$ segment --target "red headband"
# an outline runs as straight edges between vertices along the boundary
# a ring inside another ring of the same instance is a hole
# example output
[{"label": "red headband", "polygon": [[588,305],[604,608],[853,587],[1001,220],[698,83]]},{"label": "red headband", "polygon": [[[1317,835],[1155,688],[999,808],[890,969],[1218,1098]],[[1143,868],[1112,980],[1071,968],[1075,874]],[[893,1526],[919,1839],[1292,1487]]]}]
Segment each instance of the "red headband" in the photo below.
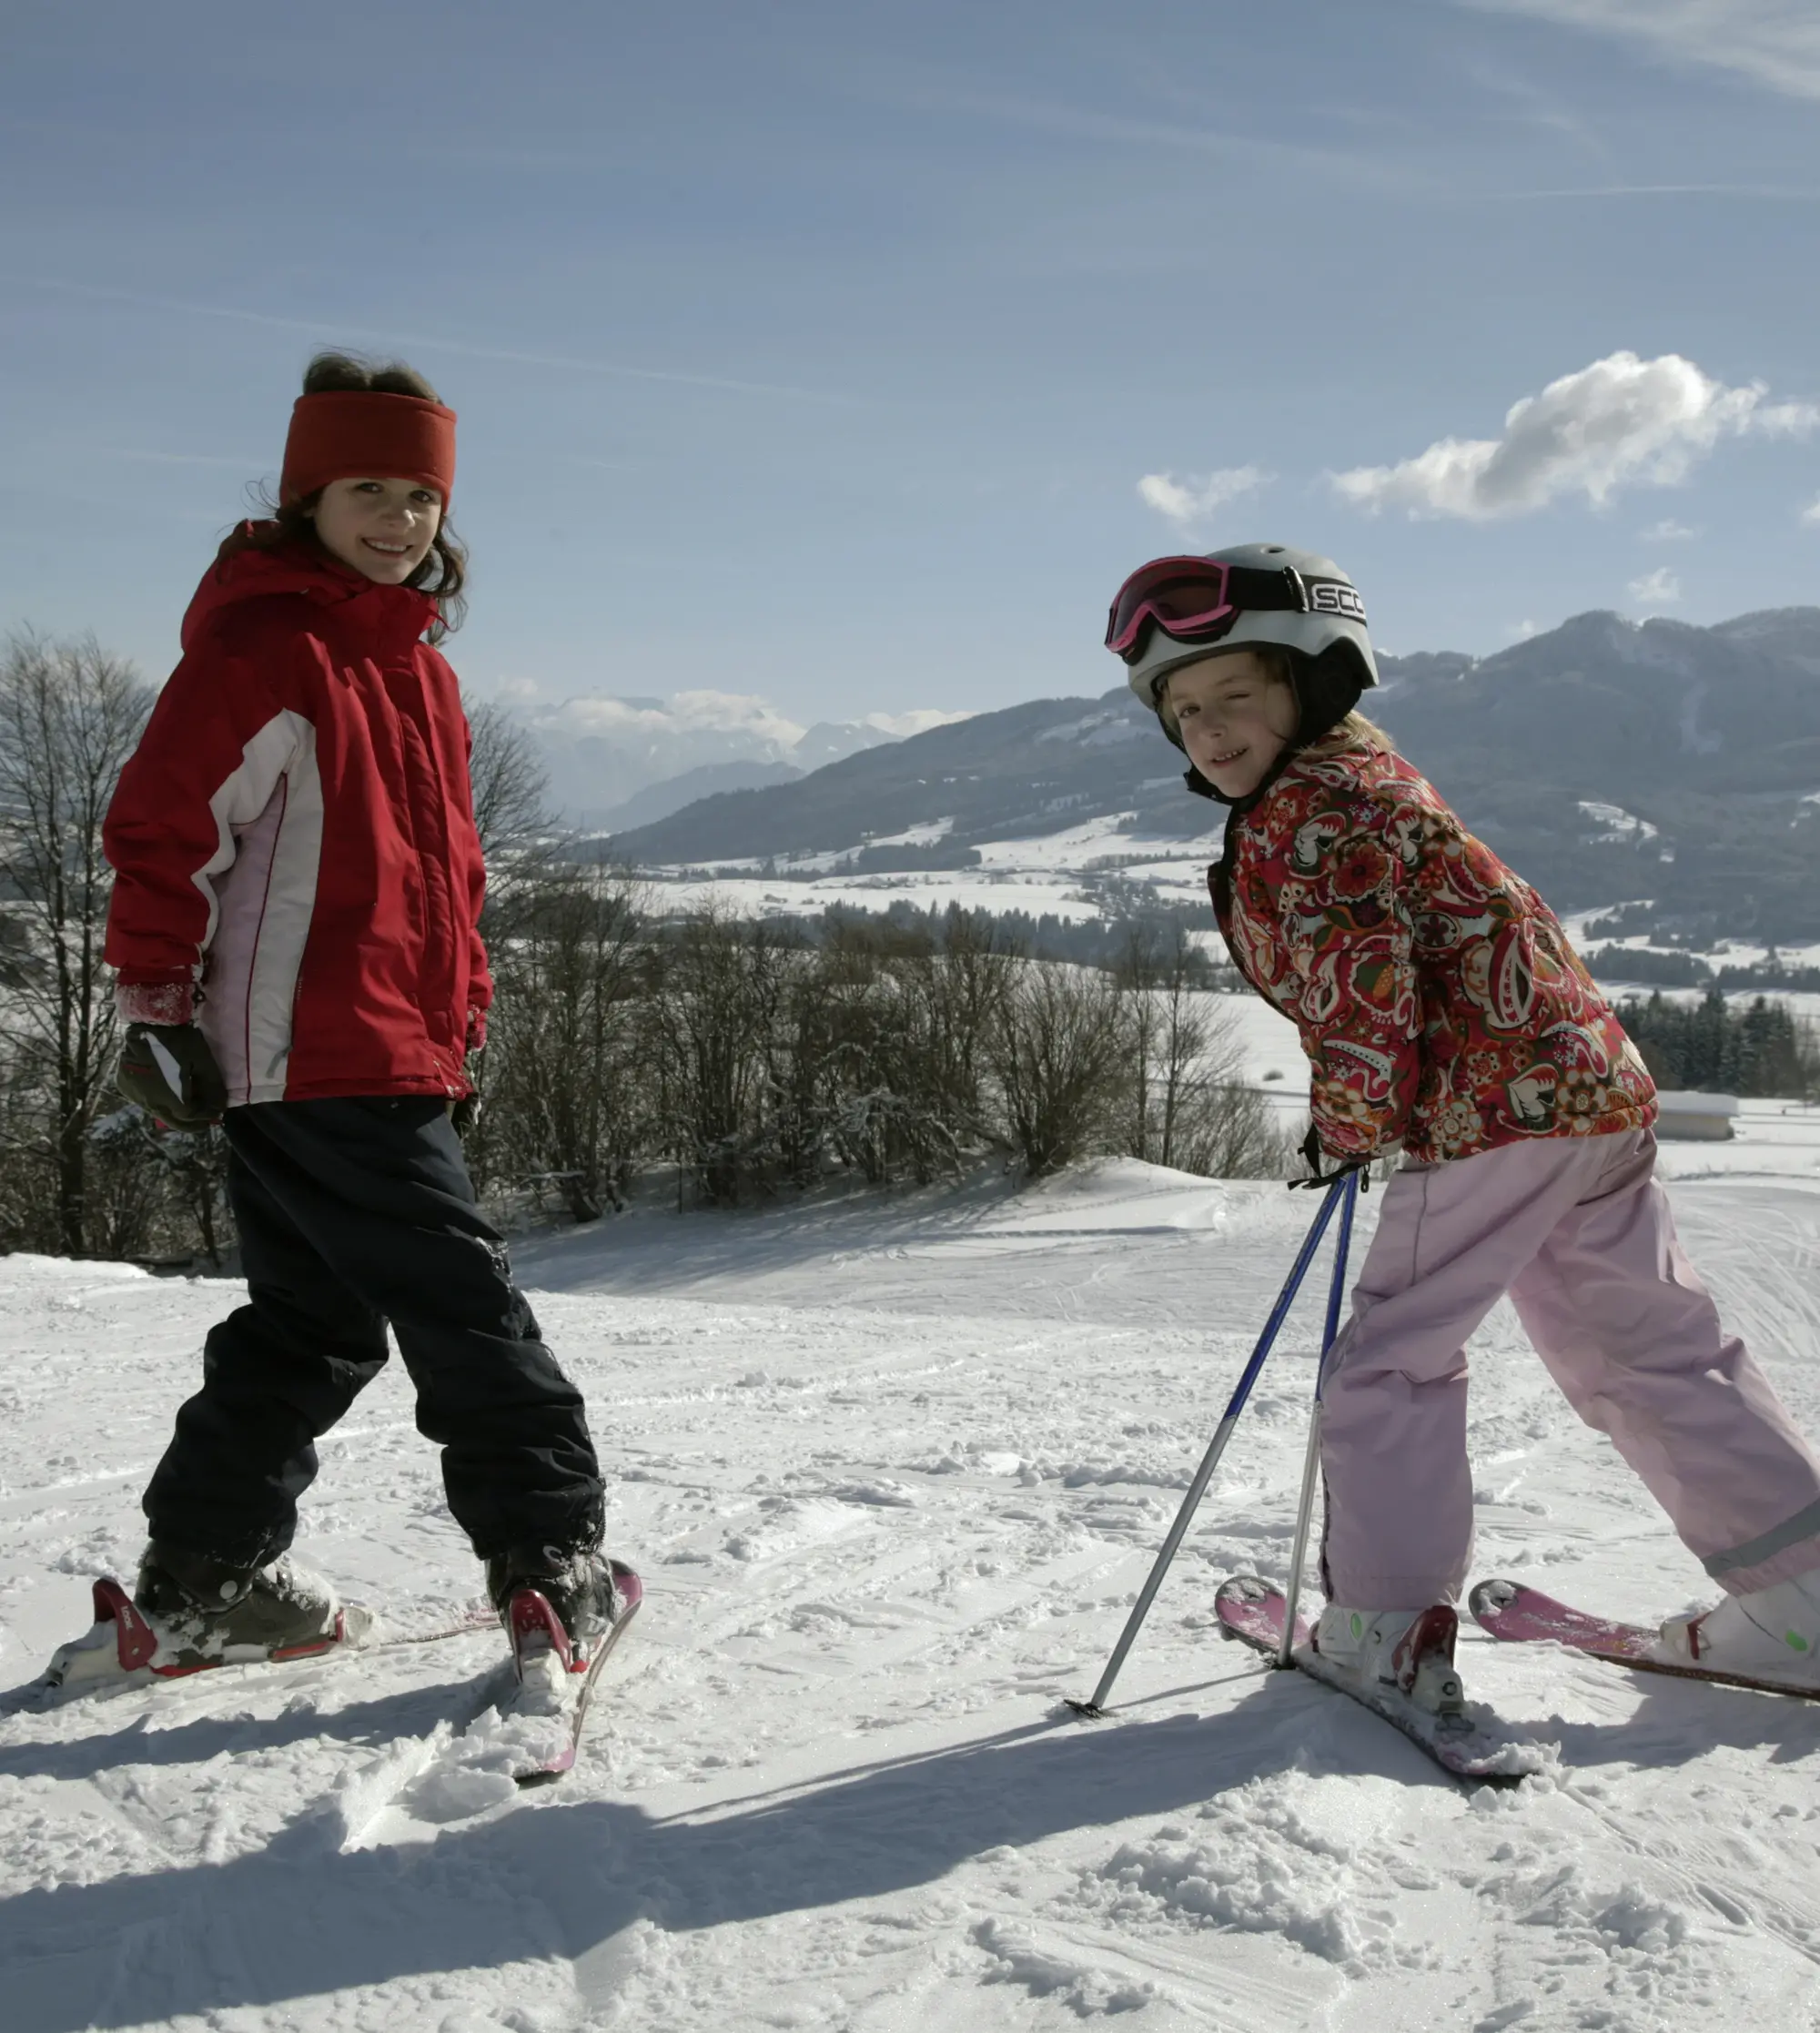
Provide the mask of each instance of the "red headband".
[{"label": "red headband", "polygon": [[288,435],[280,486],[280,502],[285,505],[313,493],[333,480],[352,478],[404,478],[438,491],[447,509],[455,470],[455,411],[425,399],[378,391],[340,391],[305,395],[295,402]]}]

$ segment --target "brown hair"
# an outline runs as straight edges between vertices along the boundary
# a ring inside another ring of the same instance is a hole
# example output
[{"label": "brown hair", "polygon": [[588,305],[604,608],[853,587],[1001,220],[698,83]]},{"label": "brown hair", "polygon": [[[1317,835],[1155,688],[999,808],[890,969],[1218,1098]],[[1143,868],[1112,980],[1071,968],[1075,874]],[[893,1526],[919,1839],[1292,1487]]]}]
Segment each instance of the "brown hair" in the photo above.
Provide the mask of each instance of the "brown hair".
[{"label": "brown hair", "polygon": [[1327,733],[1309,744],[1309,753],[1328,754],[1360,749],[1380,753],[1393,753],[1393,741],[1382,728],[1355,709],[1350,712]]},{"label": "brown hair", "polygon": [[[1358,748],[1386,753],[1393,749],[1390,736],[1357,709],[1349,711],[1340,720],[1309,746],[1310,750],[1326,754]],[[1211,656],[1245,651],[1254,655],[1266,673],[1268,682],[1286,685],[1299,699],[1302,694],[1296,680],[1299,660],[1297,653],[1279,644],[1249,642],[1209,651]],[[1182,745],[1178,721],[1168,704],[1168,691],[1171,671],[1157,684],[1157,712],[1178,745]]]},{"label": "brown hair", "polygon": [[[317,354],[305,369],[302,395],[368,392],[410,396],[435,402],[441,399],[425,378],[399,360],[374,364],[335,350]],[[466,550],[450,530],[445,514],[432,541],[430,552],[406,583],[428,592],[436,603],[437,618],[428,634],[431,642],[440,642],[465,619],[464,589],[469,563]],[[299,542],[321,551],[313,517],[323,490],[279,506],[268,493],[258,497],[264,519],[239,523],[223,541],[217,551],[217,564],[245,551],[268,551]]]}]

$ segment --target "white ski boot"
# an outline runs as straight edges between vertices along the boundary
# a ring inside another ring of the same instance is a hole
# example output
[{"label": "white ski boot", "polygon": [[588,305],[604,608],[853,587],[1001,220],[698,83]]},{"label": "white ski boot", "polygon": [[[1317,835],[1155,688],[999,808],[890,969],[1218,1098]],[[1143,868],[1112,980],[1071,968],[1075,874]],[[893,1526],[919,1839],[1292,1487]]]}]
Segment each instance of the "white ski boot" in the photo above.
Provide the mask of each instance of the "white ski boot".
[{"label": "white ski boot", "polygon": [[1442,1603],[1420,1610],[1372,1610],[1330,1603],[1323,1609],[1314,1633],[1314,1648],[1331,1665],[1361,1680],[1396,1688],[1418,1706],[1439,1715],[1461,1715],[1465,1708],[1463,1686],[1452,1661],[1459,1618],[1451,1606]]},{"label": "white ski boot", "polygon": [[1795,1579],[1740,1596],[1726,1596],[1714,1609],[1670,1619],[1663,1623],[1657,1651],[1665,1664],[1695,1664],[1709,1671],[1809,1689],[1820,1687],[1820,1571],[1812,1571]]}]

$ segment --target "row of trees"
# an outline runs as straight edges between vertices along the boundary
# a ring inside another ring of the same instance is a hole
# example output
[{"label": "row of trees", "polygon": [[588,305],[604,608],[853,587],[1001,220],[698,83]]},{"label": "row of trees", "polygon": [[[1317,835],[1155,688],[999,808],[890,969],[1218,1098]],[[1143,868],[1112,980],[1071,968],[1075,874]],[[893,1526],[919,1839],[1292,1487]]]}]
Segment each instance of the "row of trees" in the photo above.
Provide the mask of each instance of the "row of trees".
[{"label": "row of trees", "polygon": [[1201,987],[1202,962],[1191,942],[1134,929],[1113,971],[1037,962],[1005,946],[986,920],[956,911],[920,943],[835,919],[813,944],[769,925],[706,908],[671,924],[653,923],[623,875],[555,864],[518,874],[496,906],[490,938],[498,990],[484,1075],[484,1108],[469,1148],[478,1177],[496,1191],[540,1188],[582,1217],[619,1199],[646,1167],[672,1168],[679,1200],[726,1204],[845,1172],[874,1184],[925,1183],[976,1157],[996,1155],[1037,1177],[1089,1152],[1120,1152],[1198,1171],[1236,1177],[1281,1168],[1287,1154],[1267,1103],[1242,1084],[1228,1006]]},{"label": "row of trees", "polygon": [[1715,983],[1696,1005],[1671,1001],[1658,990],[1646,999],[1631,996],[1618,1005],[1617,1013],[1628,1035],[1636,1042],[1658,1083],[1664,1088],[1761,1097],[1820,1095],[1820,1049],[1811,1027],[1797,1023],[1788,1006],[1757,996],[1744,1008],[1731,1006]]},{"label": "row of trees", "polygon": [[1773,946],[1762,962],[1715,967],[1696,954],[1676,949],[1609,945],[1591,949],[1583,955],[1589,967],[1600,979],[1652,986],[1714,987],[1724,992],[1760,990],[1782,994],[1820,992],[1820,967],[1785,965]]}]

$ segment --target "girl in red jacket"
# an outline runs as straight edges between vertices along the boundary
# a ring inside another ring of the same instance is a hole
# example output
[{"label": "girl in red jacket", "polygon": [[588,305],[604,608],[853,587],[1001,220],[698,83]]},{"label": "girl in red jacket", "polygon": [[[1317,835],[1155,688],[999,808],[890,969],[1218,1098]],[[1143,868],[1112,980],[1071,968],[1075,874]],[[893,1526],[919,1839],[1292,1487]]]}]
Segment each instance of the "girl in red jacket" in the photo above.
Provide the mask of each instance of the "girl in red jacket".
[{"label": "girl in red jacket", "polygon": [[1218,917],[1234,962],[1255,988],[1297,1024],[1312,1071],[1309,1156],[1351,1165],[1401,1153],[1328,1377],[1320,1436],[1327,1502],[1319,1648],[1341,1666],[1412,1689],[1424,1651],[1451,1649],[1472,1540],[1464,1342],[1507,1292],[1542,1360],[1582,1419],[1612,1438],[1726,1595],[1717,1609],[1663,1626],[1664,1656],[1820,1686],[1820,1468],[1742,1343],[1727,1334],[1676,1240],[1667,1199],[1653,1178],[1655,1094],[1646,1070],[1545,904],[1478,840],[1354,706],[1377,673],[1359,592],[1331,561],[1274,544],[1148,563],[1118,592],[1107,634],[1137,693],[1189,758],[1188,787],[1229,807],[1224,856],[1209,874]]},{"label": "girl in red jacket", "polygon": [[416,373],[325,354],[311,363],[291,419],[276,518],[237,530],[204,579],[183,624],[183,653],[112,800],[104,839],[116,875],[106,946],[127,1030],[120,1086],[169,1126],[224,1122],[248,1300],[208,1334],[201,1390],[187,1402],[143,1501],[151,1532],[136,1593],[172,1665],[324,1645],[343,1629],[333,1594],[281,1562],[318,1464],[315,1445],[386,1363],[389,1322],[417,1391],[419,1430],[440,1445],[449,1507],[472,1542],[501,1613],[522,1587],[543,1593],[582,1656],[618,1612],[611,1567],[599,1553],[603,1492],[580,1395],[542,1342],[497,1232],[479,1212],[450,1114],[470,1089],[463,1062],[483,1044],[491,985],[478,926],[485,877],[471,809],[466,726],[454,673],[432,646],[459,608],[464,558],[444,523],[455,466],[454,415]]}]

